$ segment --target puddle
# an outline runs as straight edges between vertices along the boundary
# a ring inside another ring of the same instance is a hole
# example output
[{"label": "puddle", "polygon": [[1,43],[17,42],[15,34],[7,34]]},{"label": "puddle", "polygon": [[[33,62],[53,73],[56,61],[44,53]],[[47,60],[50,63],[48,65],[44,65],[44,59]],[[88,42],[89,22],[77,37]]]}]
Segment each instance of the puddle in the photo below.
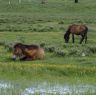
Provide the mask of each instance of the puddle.
[{"label": "puddle", "polygon": [[[26,88],[26,86],[24,87],[20,85],[23,85],[18,83],[18,86],[16,83],[6,82],[1,82],[0,80],[0,95],[11,95],[13,94],[8,94],[10,89],[10,93],[13,92],[17,93],[14,95],[51,95],[49,94],[54,95],[67,95],[65,94],[72,95],[80,95],[86,93],[91,93],[93,95],[93,94],[96,95],[96,85],[86,85],[82,84],[78,85],[73,84],[75,85],[62,84],[56,83],[51,83],[53,84],[46,82],[41,82],[29,84],[29,87],[28,84]],[[27,81],[26,83],[28,83]]]},{"label": "puddle", "polygon": [[63,86],[60,85],[48,86],[46,82],[46,86],[45,84],[42,84],[37,86],[33,86],[25,89],[23,93],[20,95],[31,95],[36,94],[36,93],[40,95],[44,95],[49,94],[47,95],[51,94],[54,95],[52,94],[56,95],[54,94],[64,95],[69,94],[67,95],[71,94],[70,95],[76,94],[80,95],[78,94],[87,93],[96,93],[96,87],[95,86],[87,85],[61,85]]},{"label": "puddle", "polygon": [[0,89],[6,89],[14,87],[9,83],[1,82],[0,82]]}]

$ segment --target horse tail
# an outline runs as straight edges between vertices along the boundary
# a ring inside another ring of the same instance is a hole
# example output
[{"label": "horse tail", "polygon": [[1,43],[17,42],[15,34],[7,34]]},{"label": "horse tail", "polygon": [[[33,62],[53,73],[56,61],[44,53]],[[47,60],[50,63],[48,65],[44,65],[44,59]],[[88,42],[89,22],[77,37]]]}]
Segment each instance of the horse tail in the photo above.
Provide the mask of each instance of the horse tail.
[{"label": "horse tail", "polygon": [[85,31],[88,31],[88,28],[87,25]]},{"label": "horse tail", "polygon": [[85,29],[86,35],[88,31],[88,29],[87,25]]},{"label": "horse tail", "polygon": [[86,31],[88,32],[88,27],[86,27]]},{"label": "horse tail", "polygon": [[85,34],[85,43],[87,43],[87,37],[88,27],[86,25]]}]

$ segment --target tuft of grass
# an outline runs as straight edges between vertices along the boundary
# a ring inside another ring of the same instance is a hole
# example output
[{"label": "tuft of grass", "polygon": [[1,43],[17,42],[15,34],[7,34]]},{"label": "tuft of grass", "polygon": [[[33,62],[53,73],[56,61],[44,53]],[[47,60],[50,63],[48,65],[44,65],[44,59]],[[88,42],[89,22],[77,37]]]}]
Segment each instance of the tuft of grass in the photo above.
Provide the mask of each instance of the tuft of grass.
[{"label": "tuft of grass", "polygon": [[55,51],[55,47],[53,46],[48,46],[50,47],[45,47],[45,50],[49,52],[54,52]]}]

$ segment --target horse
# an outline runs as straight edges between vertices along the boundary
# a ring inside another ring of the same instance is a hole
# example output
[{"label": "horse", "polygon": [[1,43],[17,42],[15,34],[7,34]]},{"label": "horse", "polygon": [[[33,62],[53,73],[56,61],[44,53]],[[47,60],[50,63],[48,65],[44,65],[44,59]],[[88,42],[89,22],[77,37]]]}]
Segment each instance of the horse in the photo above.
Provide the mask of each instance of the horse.
[{"label": "horse", "polygon": [[20,59],[18,60],[39,60],[37,59],[43,60],[45,55],[44,50],[44,49],[37,45],[27,45],[20,43],[18,43],[14,45],[13,50],[13,54],[12,59],[15,60],[18,58]]},{"label": "horse", "polygon": [[64,35],[65,43],[68,43],[69,41],[69,37],[71,33],[72,35],[72,41],[74,44],[74,35],[80,35],[81,37],[80,43],[81,45],[83,41],[85,38],[85,44],[87,41],[87,37],[88,27],[86,25],[82,25],[72,24],[74,25],[70,25],[67,30],[65,34]]}]

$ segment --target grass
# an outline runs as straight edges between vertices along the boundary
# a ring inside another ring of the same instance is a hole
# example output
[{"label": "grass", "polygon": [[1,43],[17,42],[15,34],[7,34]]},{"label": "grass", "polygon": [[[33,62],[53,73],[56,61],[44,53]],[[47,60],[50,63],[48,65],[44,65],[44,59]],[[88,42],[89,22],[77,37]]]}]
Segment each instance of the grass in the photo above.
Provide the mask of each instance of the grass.
[{"label": "grass", "polygon": [[[96,67],[95,63],[96,59],[95,58],[96,56],[95,51],[93,52],[90,51],[90,49],[95,50],[91,47],[94,47],[95,49],[94,41],[90,47],[90,43],[89,42],[92,42],[93,39],[94,40],[94,37],[90,37],[90,38],[88,42],[88,44],[84,45],[85,44],[81,45],[78,44],[79,39],[77,36],[76,39],[77,40],[75,44],[73,44],[72,45],[71,40],[69,44],[65,44],[62,36],[63,34],[63,32],[55,32],[57,33],[52,32],[48,33],[49,32],[39,32],[41,33],[35,32],[37,33],[33,32],[23,33],[23,35],[19,32],[0,32],[0,35],[2,35],[0,39],[1,42],[7,44],[18,42],[22,42],[21,38],[22,40],[23,38],[24,43],[30,44],[33,43],[38,44],[43,43],[46,45],[43,47],[48,48],[53,46],[55,49],[55,51],[51,52],[45,50],[46,55],[44,60],[29,61],[25,61],[25,62],[17,60],[18,61],[13,61],[11,60],[12,54],[12,50],[11,52],[6,49],[8,48],[4,48],[4,44],[0,46],[0,72],[2,76],[1,79],[3,78],[7,79],[16,80],[20,79],[27,80],[48,80],[50,81],[55,79],[56,80],[65,81],[75,82],[79,80],[79,82],[94,83],[96,80],[95,81],[96,71]],[[58,47],[60,51],[64,51],[65,55],[63,56],[61,56],[55,52],[58,51]],[[81,54],[82,52],[82,50],[85,50],[87,52],[84,58],[80,53],[79,55],[78,52],[79,49]],[[93,35],[95,36],[96,35],[93,32],[88,34]],[[76,52],[73,51],[76,50]],[[88,52],[88,56],[87,54]]]},{"label": "grass", "polygon": [[[8,31],[15,32],[20,31],[25,32],[23,31],[30,32],[28,31],[34,32],[32,31],[39,32],[48,32],[55,31],[53,32],[60,31],[65,31],[69,24],[76,23],[84,23],[88,25],[89,26],[95,27],[96,21],[94,20],[96,16],[96,13],[93,11],[96,11],[96,7],[95,9],[96,4],[93,2],[96,2],[95,0],[89,1],[91,0],[84,0],[86,1],[81,0],[80,3],[76,4],[75,5],[73,1],[63,0],[57,0],[59,1],[53,0],[48,0],[47,4],[44,5],[40,4],[40,1],[32,0],[31,0],[29,4],[29,2],[25,0],[23,0],[21,4],[18,4],[18,0],[9,0],[11,1],[11,5],[8,4],[8,0],[0,1],[0,31]],[[83,13],[82,11],[83,9]]]}]

